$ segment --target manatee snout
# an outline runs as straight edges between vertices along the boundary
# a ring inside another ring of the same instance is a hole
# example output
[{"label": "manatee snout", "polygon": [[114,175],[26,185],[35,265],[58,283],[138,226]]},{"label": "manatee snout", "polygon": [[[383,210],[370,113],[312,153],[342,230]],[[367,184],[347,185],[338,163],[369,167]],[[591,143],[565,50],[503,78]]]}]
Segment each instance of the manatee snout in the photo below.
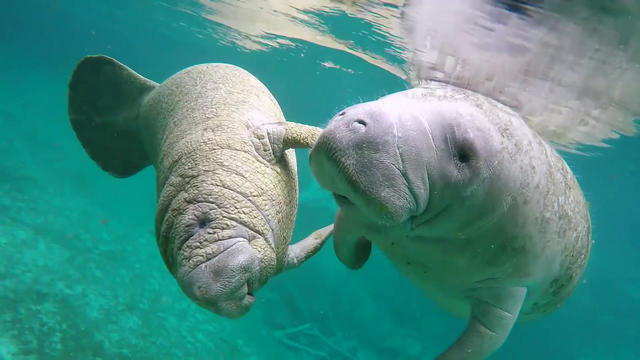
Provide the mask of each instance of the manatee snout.
[{"label": "manatee snout", "polygon": [[259,273],[259,266],[260,262],[255,251],[246,239],[236,238],[216,242],[213,246],[218,248],[219,254],[190,270],[179,269],[176,277],[181,288],[187,296],[199,305],[219,315],[231,318],[239,318],[248,312],[255,300],[253,293],[259,286],[256,278]]},{"label": "manatee snout", "polygon": [[393,119],[381,108],[374,103],[370,102],[349,107],[343,110],[333,117],[322,133],[319,141],[323,138],[327,139],[332,132],[334,137],[337,135],[346,147],[348,143],[356,143],[364,141],[369,143],[371,138],[375,137],[379,138],[383,133],[387,133],[389,129],[393,129]]},{"label": "manatee snout", "polygon": [[[180,193],[173,201],[174,212],[170,211],[168,217],[162,222],[169,228],[166,251],[168,264],[180,287],[187,296],[200,306],[219,315],[231,318],[238,318],[247,313],[254,301],[254,293],[264,282],[264,273],[266,269],[262,267],[259,254],[253,246],[261,236],[250,230],[244,225],[233,220],[233,212],[226,212],[220,208],[229,200],[223,198],[188,196],[184,197]],[[197,187],[193,186],[194,194],[206,193],[211,186],[210,181],[204,181]]]},{"label": "manatee snout", "polygon": [[[323,131],[310,153],[310,163],[311,169],[320,186],[334,193],[336,200],[343,210],[353,204],[373,218],[388,224],[403,222],[418,211],[418,206],[425,202],[424,191],[420,194],[422,201],[418,205],[410,177],[414,175],[405,168],[403,160],[403,148],[398,139],[399,131],[396,117],[386,109],[375,102],[369,102],[350,107],[337,114]],[[422,179],[427,175],[424,166],[421,170]]]}]

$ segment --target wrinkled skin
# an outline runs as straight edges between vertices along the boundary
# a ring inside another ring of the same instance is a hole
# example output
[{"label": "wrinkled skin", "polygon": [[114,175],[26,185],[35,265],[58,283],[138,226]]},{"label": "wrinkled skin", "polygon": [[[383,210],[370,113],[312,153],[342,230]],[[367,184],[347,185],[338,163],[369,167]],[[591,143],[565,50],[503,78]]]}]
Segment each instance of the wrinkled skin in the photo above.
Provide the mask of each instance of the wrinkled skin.
[{"label": "wrinkled skin", "polygon": [[432,81],[423,87],[392,94],[375,101],[354,105],[337,114],[323,131],[310,154],[311,169],[320,186],[333,193],[339,208],[335,221],[334,248],[338,259],[351,269],[360,268],[368,259],[372,244],[378,247],[398,269],[424,290],[437,305],[458,316],[470,318],[467,328],[450,348],[437,359],[485,359],[504,342],[516,320],[533,318],[556,309],[574,288],[586,265],[590,243],[590,223],[586,203],[574,176],[559,155],[530,129],[516,113],[498,103],[481,95]]},{"label": "wrinkled skin", "polygon": [[254,303],[254,293],[272,277],[284,269],[296,267],[318,251],[331,232],[332,226],[322,228],[294,245],[289,245],[297,207],[297,179],[294,147],[310,147],[319,135],[319,129],[286,122],[277,103],[266,88],[251,74],[235,66],[223,64],[206,64],[190,67],[174,75],[159,85],[142,77],[115,60],[102,56],[84,58],[74,70],[69,87],[69,115],[76,134],[87,152],[100,167],[117,177],[130,176],[151,163],[155,168],[158,199],[156,217],[156,240],[164,261],[182,289],[193,301],[219,315],[234,318],[244,315]]}]

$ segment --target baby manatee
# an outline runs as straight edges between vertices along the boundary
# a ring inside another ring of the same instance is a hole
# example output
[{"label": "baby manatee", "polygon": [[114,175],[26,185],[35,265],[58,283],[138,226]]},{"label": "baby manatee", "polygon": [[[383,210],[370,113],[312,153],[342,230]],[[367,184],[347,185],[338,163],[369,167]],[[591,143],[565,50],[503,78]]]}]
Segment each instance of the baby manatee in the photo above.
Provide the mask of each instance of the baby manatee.
[{"label": "baby manatee", "polygon": [[424,86],[392,94],[373,101],[354,105],[336,115],[322,132],[310,155],[311,169],[320,186],[333,193],[339,207],[335,222],[334,247],[337,256],[348,268],[357,269],[367,261],[373,244],[379,248],[399,270],[416,284],[439,306],[458,316],[469,318],[467,327],[454,344],[439,356],[439,360],[485,359],[502,345],[517,319],[531,319],[556,309],[575,287],[586,266],[591,243],[590,222],[587,205],[576,179],[562,158],[512,110],[485,96],[439,82],[428,82]]},{"label": "baby manatee", "polygon": [[264,85],[247,71],[229,64],[203,64],[184,69],[160,84],[154,83],[113,59],[105,56],[89,56],[82,59],[73,72],[69,85],[68,112],[73,130],[89,156],[105,171],[116,177],[127,177],[152,164],[156,171],[157,205],[155,228],[157,244],[165,264],[186,295],[199,305],[217,314],[231,318],[243,316],[254,303],[254,293],[273,276],[284,270],[298,266],[318,251],[331,233],[332,225],[320,229],[293,245],[289,245],[297,209],[298,189],[294,148],[310,147],[319,136],[320,129],[285,121],[279,105]]}]

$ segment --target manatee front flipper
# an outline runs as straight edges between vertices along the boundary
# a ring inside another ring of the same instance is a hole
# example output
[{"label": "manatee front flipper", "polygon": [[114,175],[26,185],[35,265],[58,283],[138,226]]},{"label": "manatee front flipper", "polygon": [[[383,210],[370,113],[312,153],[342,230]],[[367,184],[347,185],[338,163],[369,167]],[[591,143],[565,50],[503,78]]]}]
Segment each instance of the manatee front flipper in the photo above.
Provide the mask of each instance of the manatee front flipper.
[{"label": "manatee front flipper", "polygon": [[339,210],[335,220],[334,239],[334,250],[337,257],[346,267],[353,270],[358,269],[363,266],[370,256],[371,250],[371,242],[353,231],[353,227],[345,219],[343,215]]},{"label": "manatee front flipper", "polygon": [[68,112],[72,127],[85,150],[102,169],[116,177],[128,177],[139,171],[151,163],[140,137],[138,119],[139,108],[148,94],[156,88],[158,84],[141,76],[126,66],[107,56],[87,56],[80,61],[74,70],[69,83]]},{"label": "manatee front flipper", "polygon": [[[322,130],[320,128],[292,122],[285,122],[283,123],[262,125],[253,130],[254,136],[257,141],[254,144],[258,153],[269,162],[276,162],[280,160],[285,150],[299,148],[311,148],[318,138]],[[269,151],[265,152],[264,145],[265,140],[268,143]]]},{"label": "manatee front flipper", "polygon": [[470,298],[471,317],[462,335],[445,352],[438,356],[435,360],[468,360],[485,359],[501,346],[506,339],[517,318],[528,289],[523,287],[503,288],[480,288],[475,290]]},{"label": "manatee front flipper", "polygon": [[285,132],[283,138],[283,149],[294,148],[311,148],[315,143],[320,135],[322,129],[316,127],[290,122],[286,122],[285,127]]},{"label": "manatee front flipper", "polygon": [[285,260],[285,269],[291,269],[298,266],[307,260],[317,252],[322,247],[333,231],[334,226],[331,224],[315,231],[305,238],[288,247]]}]

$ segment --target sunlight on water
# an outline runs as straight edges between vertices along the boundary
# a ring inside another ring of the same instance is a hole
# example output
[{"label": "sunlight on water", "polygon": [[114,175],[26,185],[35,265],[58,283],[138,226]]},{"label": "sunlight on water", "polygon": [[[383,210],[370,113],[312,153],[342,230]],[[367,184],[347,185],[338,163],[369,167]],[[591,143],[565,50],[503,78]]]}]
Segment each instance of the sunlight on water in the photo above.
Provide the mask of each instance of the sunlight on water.
[{"label": "sunlight on water", "polygon": [[201,15],[234,30],[218,36],[248,50],[263,50],[268,47],[293,46],[292,40],[301,40],[352,54],[397,76],[404,78],[405,74],[401,69],[387,62],[380,55],[364,51],[350,39],[340,38],[330,33],[320,17],[340,17],[344,15],[370,21],[379,36],[388,37],[397,32],[398,5],[402,0],[362,3],[355,1],[310,0],[274,0],[240,1],[231,0],[215,1],[199,0],[205,8]]},{"label": "sunlight on water", "polygon": [[[226,39],[249,50],[261,50],[269,47],[292,46],[295,39],[350,53],[403,79],[416,86],[425,80],[440,80],[487,95],[515,109],[545,138],[561,148],[571,149],[583,144],[604,145],[603,140],[636,133],[633,118],[640,115],[640,106],[636,95],[640,90],[639,44],[633,35],[637,33],[640,10],[634,2],[621,0],[607,3],[571,1],[529,1],[450,0],[446,1],[297,0],[284,1],[261,0],[257,1],[202,1],[201,15],[230,29]],[[350,22],[367,21],[374,31],[367,36],[383,45],[377,52],[366,51],[350,39],[332,34],[326,23],[338,18]],[[397,61],[389,61],[390,53]]]}]

